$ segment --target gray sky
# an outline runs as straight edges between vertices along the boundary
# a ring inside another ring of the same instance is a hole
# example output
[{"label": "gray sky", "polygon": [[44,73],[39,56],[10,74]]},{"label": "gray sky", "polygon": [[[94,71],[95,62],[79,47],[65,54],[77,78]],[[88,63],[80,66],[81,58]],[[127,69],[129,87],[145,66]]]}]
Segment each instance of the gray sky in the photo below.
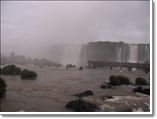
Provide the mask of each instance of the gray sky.
[{"label": "gray sky", "polygon": [[92,41],[121,41],[129,43],[149,43],[149,21],[149,1],[117,1],[119,2],[111,1],[58,1],[60,2],[52,1],[21,1],[6,1],[8,2],[3,1],[1,4],[1,33],[2,49],[4,52],[17,51],[22,53],[27,51],[43,49],[49,47],[54,44],[63,43],[80,43],[78,44],[86,43]]}]

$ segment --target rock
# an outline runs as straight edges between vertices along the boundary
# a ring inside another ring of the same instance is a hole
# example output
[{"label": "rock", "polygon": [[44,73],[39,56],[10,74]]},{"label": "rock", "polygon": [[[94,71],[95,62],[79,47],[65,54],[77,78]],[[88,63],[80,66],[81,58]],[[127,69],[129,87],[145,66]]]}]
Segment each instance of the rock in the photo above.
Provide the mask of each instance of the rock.
[{"label": "rock", "polygon": [[116,109],[114,108],[116,107],[106,104],[102,104],[104,105],[100,105],[99,107],[101,110],[101,112],[111,112]]},{"label": "rock", "polygon": [[103,101],[104,100],[109,99],[113,99],[113,96],[102,96]]},{"label": "rock", "polygon": [[82,65],[80,68],[79,66],[79,70],[83,70],[83,69]]},{"label": "rock", "polygon": [[76,112],[94,112],[100,110],[100,108],[96,106],[96,105],[82,100],[78,99],[77,100],[71,101],[65,106],[67,108]]},{"label": "rock", "polygon": [[118,112],[132,112],[132,108],[126,107],[122,107],[124,108],[119,108],[115,111]]},{"label": "rock", "polygon": [[132,110],[132,112],[144,112],[142,108],[138,108],[137,110],[135,109]]},{"label": "rock", "polygon": [[6,90],[7,86],[5,80],[0,77],[0,99],[4,98],[6,94]]},{"label": "rock", "polygon": [[147,95],[150,95],[150,89],[143,89],[143,93]]},{"label": "rock", "polygon": [[112,86],[108,84],[104,84],[100,86],[100,88],[105,89],[112,88]]},{"label": "rock", "polygon": [[137,93],[136,92],[142,93],[142,89],[143,91],[142,87],[137,87],[133,89],[133,92]]},{"label": "rock", "polygon": [[83,97],[93,95],[95,94],[90,90],[89,90],[82,92],[78,94],[73,95],[76,96],[80,98]]},{"label": "rock", "polygon": [[148,95],[150,95],[150,89],[148,88],[143,89],[142,87],[136,87],[138,88],[134,88],[133,91],[133,92],[137,93],[135,92],[142,93]]}]

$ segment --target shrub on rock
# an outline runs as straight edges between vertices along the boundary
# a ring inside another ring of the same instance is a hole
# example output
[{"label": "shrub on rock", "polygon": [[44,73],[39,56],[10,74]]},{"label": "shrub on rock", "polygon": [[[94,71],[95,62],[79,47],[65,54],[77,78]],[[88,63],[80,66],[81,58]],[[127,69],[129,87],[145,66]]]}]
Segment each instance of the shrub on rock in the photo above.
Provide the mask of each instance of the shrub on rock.
[{"label": "shrub on rock", "polygon": [[126,85],[132,84],[131,83],[128,77],[120,75],[117,76],[111,75],[109,79],[110,85],[118,86],[119,85],[123,85],[121,84]]},{"label": "shrub on rock", "polygon": [[142,78],[143,77],[139,77],[137,78],[136,79],[135,84],[138,85],[147,85],[147,83],[146,79]]},{"label": "shrub on rock", "polygon": [[76,112],[94,112],[100,109],[98,108],[100,107],[98,107],[94,104],[88,102],[78,99],[77,100],[71,101],[65,106],[67,108]]},{"label": "shrub on rock", "polygon": [[116,76],[112,75],[111,75],[109,79],[110,84],[115,86],[120,85],[121,85],[121,84],[120,80],[117,80]]},{"label": "shrub on rock", "polygon": [[1,78],[0,79],[0,99],[4,98],[5,97],[6,89],[6,85],[5,81]]},{"label": "shrub on rock", "polygon": [[9,65],[7,66],[6,66],[1,69],[1,73],[4,75],[19,75],[21,73],[21,69],[20,68],[15,66],[16,65]]},{"label": "shrub on rock", "polygon": [[21,72],[21,78],[24,79],[33,79],[37,77],[37,73],[36,72],[25,69]]},{"label": "shrub on rock", "polygon": [[121,81],[120,82],[120,83],[126,85],[130,84],[130,81],[128,77],[120,75],[116,76],[116,79]]}]

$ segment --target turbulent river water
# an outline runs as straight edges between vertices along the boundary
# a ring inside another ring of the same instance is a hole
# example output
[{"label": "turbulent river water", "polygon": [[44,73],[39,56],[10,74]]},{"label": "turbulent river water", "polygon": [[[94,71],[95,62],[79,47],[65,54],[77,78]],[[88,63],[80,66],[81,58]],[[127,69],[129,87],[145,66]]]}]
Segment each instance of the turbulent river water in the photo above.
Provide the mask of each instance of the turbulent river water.
[{"label": "turbulent river water", "polygon": [[47,67],[42,67],[30,65],[19,65],[19,67],[28,69],[33,70],[37,72],[38,76],[37,80],[21,80],[19,76],[0,76],[6,81],[7,85],[7,91],[5,99],[3,99],[1,105],[2,111],[13,112],[19,111],[44,112],[55,112],[70,111],[65,108],[66,103],[70,101],[77,98],[72,95],[87,90],[91,90],[93,91],[95,96],[99,97],[102,95],[110,94],[115,95],[121,96],[126,95],[134,95],[130,89],[125,87],[121,87],[120,89],[112,90],[107,90],[105,91],[100,88],[100,86],[104,81],[108,81],[109,76],[113,74],[116,75],[120,74],[128,76],[131,80],[133,82],[136,80],[134,79],[140,76],[141,77],[147,78],[150,76],[141,71],[134,71],[130,72],[126,71],[123,71],[116,69],[111,70],[107,69],[83,69],[85,70],[72,69],[66,70],[65,68]]}]

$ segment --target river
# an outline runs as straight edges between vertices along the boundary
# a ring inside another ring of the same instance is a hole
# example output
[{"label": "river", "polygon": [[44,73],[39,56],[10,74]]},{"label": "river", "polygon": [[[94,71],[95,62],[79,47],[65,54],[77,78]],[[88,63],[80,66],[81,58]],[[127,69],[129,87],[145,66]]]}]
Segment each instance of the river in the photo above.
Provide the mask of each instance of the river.
[{"label": "river", "polygon": [[70,101],[77,98],[72,95],[87,90],[91,90],[93,91],[95,96],[98,97],[109,93],[113,95],[134,95],[131,89],[123,87],[119,89],[115,90],[109,90],[105,91],[100,88],[100,86],[104,81],[108,81],[110,75],[114,74],[115,75],[120,75],[118,74],[124,75],[129,77],[132,82],[134,82],[137,77],[142,77],[147,78],[150,76],[141,71],[135,71],[129,72],[125,70],[123,71],[116,69],[111,70],[102,68],[98,69],[85,69],[81,70],[75,69],[70,69],[68,70],[64,68],[48,67],[49,66],[42,67],[31,65],[17,65],[23,69],[26,68],[33,71],[37,72],[38,76],[37,80],[21,80],[20,76],[0,76],[6,81],[7,87],[7,91],[5,99],[2,100],[1,107],[3,112],[15,112],[19,111],[36,112],[61,112],[70,111],[65,108],[65,105]]}]

